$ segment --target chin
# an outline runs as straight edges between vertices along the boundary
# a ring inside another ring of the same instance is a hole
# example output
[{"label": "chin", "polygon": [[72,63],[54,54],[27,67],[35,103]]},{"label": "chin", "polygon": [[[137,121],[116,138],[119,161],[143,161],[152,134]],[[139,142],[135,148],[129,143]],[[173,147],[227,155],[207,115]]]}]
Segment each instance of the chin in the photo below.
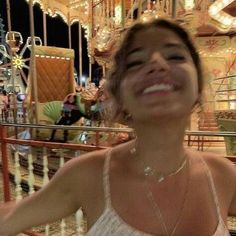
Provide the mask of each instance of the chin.
[{"label": "chin", "polygon": [[186,109],[186,106],[183,110],[183,107],[177,107],[179,108],[171,109],[173,108],[165,109],[161,109],[154,111],[154,110],[152,111],[150,110],[146,112],[144,112],[138,117],[134,119],[138,121],[138,122],[147,123],[147,124],[151,122],[152,123],[157,123],[157,124],[163,121],[165,123],[169,121],[170,122],[181,120],[188,118],[191,113],[191,109]]}]

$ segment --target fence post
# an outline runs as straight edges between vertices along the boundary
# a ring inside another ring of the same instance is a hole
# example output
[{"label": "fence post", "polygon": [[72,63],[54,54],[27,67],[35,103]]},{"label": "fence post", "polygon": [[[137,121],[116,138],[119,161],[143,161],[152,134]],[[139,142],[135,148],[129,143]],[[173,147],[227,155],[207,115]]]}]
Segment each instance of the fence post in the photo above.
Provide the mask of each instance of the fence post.
[{"label": "fence post", "polygon": [[3,185],[4,197],[4,201],[6,202],[11,200],[10,193],[10,187],[9,174],[8,161],[7,148],[7,144],[5,139],[7,138],[7,128],[2,125],[0,125],[0,132],[1,150],[2,167],[3,181]]},{"label": "fence post", "polygon": [[99,143],[100,135],[99,131],[96,131],[95,134],[95,146],[99,146]]}]

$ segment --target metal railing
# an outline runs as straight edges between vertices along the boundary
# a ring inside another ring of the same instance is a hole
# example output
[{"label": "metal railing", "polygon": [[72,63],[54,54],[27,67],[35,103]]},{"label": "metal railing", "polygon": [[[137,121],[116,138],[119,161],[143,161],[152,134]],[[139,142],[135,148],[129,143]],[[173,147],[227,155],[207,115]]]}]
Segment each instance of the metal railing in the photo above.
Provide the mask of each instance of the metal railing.
[{"label": "metal railing", "polygon": [[[78,154],[78,152],[83,153],[106,148],[112,145],[108,141],[107,146],[102,146],[100,142],[100,135],[103,133],[119,133],[123,132],[128,133],[132,133],[132,129],[125,128],[121,129],[122,128],[94,127],[63,126],[49,125],[50,126],[27,124],[1,123],[0,128],[1,154],[1,162],[3,181],[4,202],[11,201],[15,191],[15,199],[18,200],[22,198],[22,188],[30,193],[35,191],[48,181],[50,177],[50,167],[48,163],[50,159],[51,151],[54,151],[53,159],[59,159],[60,164],[56,168],[60,168],[65,162],[74,156],[71,152]],[[79,143],[69,143],[51,142],[34,139],[27,140],[19,139],[18,134],[23,130],[29,130],[33,132],[38,129],[48,129],[75,130],[79,132],[92,132],[95,137],[95,143],[92,145]],[[40,154],[42,159],[42,165],[40,168],[34,163],[36,154],[38,156],[38,152],[33,152],[34,149],[41,150]],[[18,149],[18,147],[28,147],[26,158]],[[64,221],[60,224],[61,230],[60,235],[65,235],[65,223]],[[40,176],[42,184],[40,186],[35,179],[40,171],[41,171],[42,176]],[[43,235],[32,231],[27,231],[26,234],[31,235]],[[49,227],[45,226],[45,235],[49,235]],[[10,186],[10,178],[14,184],[14,191]],[[72,156],[69,158],[65,153],[69,151]],[[26,165],[22,167],[23,161],[27,161]],[[27,175],[27,179],[22,178]],[[75,225],[75,231],[78,226]],[[47,166],[44,166],[46,162]],[[55,150],[57,155],[55,155]]]},{"label": "metal railing", "polygon": [[[60,159],[60,164],[58,168],[62,166],[65,161],[71,159],[65,156],[65,152],[60,152],[60,150],[69,150],[78,154],[78,152],[83,153],[106,148],[112,145],[111,143],[106,146],[102,146],[100,142],[100,135],[103,133],[116,133],[114,134],[122,133],[126,133],[132,136],[134,131],[130,128],[116,128],[104,127],[70,126],[42,125],[26,124],[2,123],[0,126],[0,136],[1,146],[3,183],[4,201],[11,201],[13,194],[10,185],[10,176],[13,175],[12,179],[15,185],[15,189],[16,194],[15,198],[20,197],[21,188],[23,183],[23,179],[20,173],[21,169],[16,169],[21,167],[21,157],[19,157],[20,153],[17,147],[29,147],[28,156],[24,157],[28,163],[25,168],[29,179],[35,178],[35,174],[36,168],[34,164],[34,159],[36,154],[32,152],[32,149],[39,149],[43,151],[40,154],[42,158],[42,165],[47,164],[50,157],[50,150],[55,150],[60,154],[52,158],[56,158]],[[19,138],[17,134],[19,130],[25,130],[50,129],[58,129],[65,130],[63,129],[75,130],[81,132],[92,132],[95,137],[96,142],[92,145],[79,143],[64,143],[43,141],[35,139],[25,140]],[[229,137],[236,138],[236,132],[218,132],[196,131],[186,131],[185,142],[187,146],[193,146],[202,151],[206,142],[215,142],[211,138],[219,137],[223,138],[218,141],[223,142],[225,137]],[[41,177],[42,181],[50,178],[49,173],[46,169],[50,169],[49,166],[43,166],[42,171],[43,176]],[[36,189],[35,180],[31,183],[27,182],[28,188],[27,186],[28,191]],[[236,157],[234,156],[224,155],[229,159],[236,163]],[[38,235],[42,235],[31,231],[27,231],[26,234],[35,236]],[[48,228],[45,228],[45,232],[43,235],[48,235]],[[60,227],[65,231],[64,223],[62,223]],[[13,168],[9,163],[10,159],[13,163]],[[9,133],[9,130],[15,131]],[[14,173],[10,172],[14,169]],[[71,158],[73,158],[73,154]]]}]

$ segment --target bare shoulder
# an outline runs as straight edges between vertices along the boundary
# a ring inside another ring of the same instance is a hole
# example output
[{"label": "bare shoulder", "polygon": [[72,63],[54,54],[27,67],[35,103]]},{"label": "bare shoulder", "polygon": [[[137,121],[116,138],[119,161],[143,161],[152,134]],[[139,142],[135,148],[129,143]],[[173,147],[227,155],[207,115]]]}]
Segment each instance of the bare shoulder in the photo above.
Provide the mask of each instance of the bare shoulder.
[{"label": "bare shoulder", "polygon": [[228,160],[225,156],[213,153],[207,152],[199,152],[199,156],[200,154],[204,159],[212,175],[214,183],[217,193],[221,208],[222,212],[225,217],[229,214],[235,216],[236,214],[236,166],[229,160]]},{"label": "bare shoulder", "polygon": [[91,200],[90,198],[94,198],[94,196],[98,196],[99,199],[103,197],[103,173],[105,160],[108,154],[108,152],[112,152],[112,161],[120,164],[122,159],[124,159],[122,153],[125,152],[127,144],[122,144],[111,148],[95,151],[90,152],[74,158],[66,163],[56,174],[56,176],[61,176],[58,178],[62,181],[59,182],[65,186],[66,186],[67,190],[72,192],[74,197],[80,201],[80,204],[85,205]]},{"label": "bare shoulder", "polygon": [[223,178],[230,178],[236,185],[236,167],[233,163],[224,156],[222,155],[209,152],[203,152],[202,155],[207,164],[211,170],[214,174],[218,173],[220,175],[225,177]]},{"label": "bare shoulder", "polygon": [[65,164],[58,173],[60,175],[67,175],[67,172],[70,178],[74,177],[77,179],[78,177],[84,181],[84,180],[97,177],[96,176],[96,174],[101,174],[101,173],[103,169],[105,159],[109,151],[112,151],[112,160],[117,160],[121,159],[124,155],[123,154],[127,149],[129,150],[130,149],[126,147],[130,145],[129,143],[123,143],[125,144],[120,144],[114,147],[95,151],[89,152],[72,159]]},{"label": "bare shoulder", "polygon": [[101,149],[103,150],[98,150],[86,153],[72,159],[65,164],[64,168],[70,168],[75,169],[83,167],[81,170],[81,171],[85,168],[95,168],[103,162],[106,155],[106,152],[109,150],[107,149]]},{"label": "bare shoulder", "polygon": [[93,151],[74,158],[67,162],[65,164],[62,168],[58,170],[52,180],[54,179],[59,181],[63,189],[64,185],[64,191],[73,192],[73,195],[78,195],[81,200],[85,197],[82,196],[87,193],[87,188],[88,186],[92,189],[94,186],[101,178],[105,156],[106,156],[107,149],[102,150]]},{"label": "bare shoulder", "polygon": [[[204,160],[208,167],[212,175],[214,182],[217,186],[218,187],[222,189],[222,191],[231,192],[236,188],[236,166],[229,160],[223,155],[210,152],[200,152],[192,150],[190,150],[191,156],[195,158],[195,156],[197,161],[197,157],[201,157]],[[202,166],[199,170],[203,171]]]},{"label": "bare shoulder", "polygon": [[229,160],[224,156],[208,152],[202,152],[204,153],[200,153],[206,162],[211,172],[216,189],[218,193],[220,199],[224,204],[224,208],[225,208],[227,212],[231,203],[235,198],[236,182],[236,166]]}]

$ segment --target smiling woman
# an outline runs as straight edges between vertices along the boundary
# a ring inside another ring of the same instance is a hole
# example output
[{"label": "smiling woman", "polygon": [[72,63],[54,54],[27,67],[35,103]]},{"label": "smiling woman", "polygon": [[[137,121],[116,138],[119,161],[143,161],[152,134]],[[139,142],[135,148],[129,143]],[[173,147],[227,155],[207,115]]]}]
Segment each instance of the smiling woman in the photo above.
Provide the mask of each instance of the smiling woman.
[{"label": "smiling woman", "polygon": [[114,119],[124,119],[128,115],[130,124],[134,127],[136,134],[136,139],[109,149],[89,153],[67,162],[64,167],[60,169],[49,183],[39,191],[19,202],[0,206],[0,235],[11,235],[30,227],[59,219],[72,213],[82,206],[86,214],[88,222],[88,236],[116,236],[131,235],[135,236],[150,235],[180,236],[184,235],[199,236],[228,236],[229,232],[226,225],[227,215],[236,216],[236,170],[232,163],[220,156],[210,153],[201,153],[185,148],[183,144],[186,124],[190,114],[195,105],[200,101],[202,90],[202,73],[198,54],[185,30],[173,22],[160,19],[144,24],[139,23],[131,27],[115,56],[114,65],[107,83],[107,87],[114,102]]},{"label": "smiling woman", "polygon": [[[127,86],[125,81],[131,81],[124,79],[126,76],[130,77],[136,71],[138,71],[134,78],[141,77],[138,79],[142,82],[136,86],[138,93],[143,91],[147,94],[147,91],[159,90],[159,95],[172,89],[179,91],[180,85],[181,87],[182,74],[179,74],[181,79],[173,79],[171,73],[176,76],[176,73],[183,73],[185,68],[185,72],[192,70],[197,78],[191,82],[198,84],[192,86],[192,90],[189,91],[189,98],[193,98],[195,99],[194,103],[189,105],[191,106],[199,101],[202,93],[202,73],[200,61],[197,53],[193,46],[189,37],[185,31],[181,31],[180,28],[175,28],[164,21],[162,22],[154,22],[146,24],[138,24],[133,27],[126,36],[123,42],[121,49],[117,52],[115,60],[115,65],[111,74],[111,79],[109,84],[111,92],[113,93],[118,102],[117,111],[114,115],[124,113],[126,117],[126,109],[121,109],[120,98],[124,96],[117,88],[117,85],[120,89],[120,83],[124,80],[125,85],[123,86]],[[147,75],[145,70],[149,70],[148,79],[141,79]],[[188,61],[194,64],[196,68],[189,66],[189,65]],[[155,73],[158,73],[158,87],[156,82],[157,78]],[[145,99],[145,102],[151,102],[151,99]],[[164,30],[167,26],[170,30]],[[122,92],[127,90],[121,88]],[[164,86],[165,89],[159,89]],[[194,98],[194,94],[198,97]],[[161,101],[162,97],[157,101]],[[146,95],[151,95],[150,92]],[[186,74],[184,77],[188,77]]]}]

